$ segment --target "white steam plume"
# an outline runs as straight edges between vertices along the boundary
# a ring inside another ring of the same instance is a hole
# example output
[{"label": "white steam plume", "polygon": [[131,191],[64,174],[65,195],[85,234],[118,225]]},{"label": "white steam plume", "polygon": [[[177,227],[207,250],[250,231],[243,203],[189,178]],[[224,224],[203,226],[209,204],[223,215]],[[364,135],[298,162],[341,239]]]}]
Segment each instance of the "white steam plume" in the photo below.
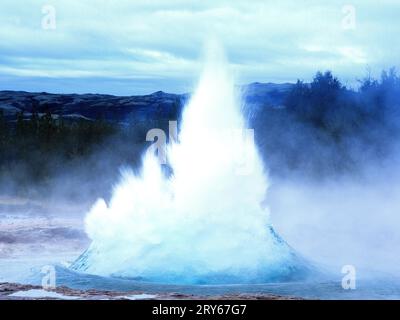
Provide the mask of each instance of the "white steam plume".
[{"label": "white steam plume", "polygon": [[[183,113],[179,142],[168,146],[168,158],[173,171],[172,177],[165,178],[154,154],[147,153],[144,159],[142,172],[138,177],[130,171],[124,172],[122,180],[115,190],[111,201],[108,206],[102,199],[97,202],[86,218],[86,230],[92,241],[90,248],[74,263],[73,268],[98,275],[132,277],[152,281],[182,283],[238,283],[267,281],[289,277],[296,268],[297,258],[288,245],[275,234],[270,224],[268,210],[260,205],[266,194],[268,182],[254,143],[251,139],[235,138],[235,131],[244,129],[244,123],[240,111],[240,99],[236,96],[234,82],[230,74],[221,49],[213,43],[207,50],[207,62],[195,92]],[[251,159],[250,169],[240,175],[238,155],[245,151],[247,159]]]}]

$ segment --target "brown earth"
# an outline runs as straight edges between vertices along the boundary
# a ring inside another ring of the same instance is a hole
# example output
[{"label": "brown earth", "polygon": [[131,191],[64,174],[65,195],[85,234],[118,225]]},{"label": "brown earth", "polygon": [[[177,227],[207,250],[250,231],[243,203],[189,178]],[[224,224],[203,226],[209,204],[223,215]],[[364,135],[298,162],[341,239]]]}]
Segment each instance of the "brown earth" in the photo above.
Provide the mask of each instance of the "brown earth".
[{"label": "brown earth", "polygon": [[[282,296],[269,294],[232,294],[207,296],[197,295],[192,295],[176,293],[170,292],[172,293],[166,293],[152,294],[151,297],[137,298],[134,300],[139,300],[143,299],[150,300],[229,300],[300,300],[299,298]],[[67,297],[74,297],[83,300],[130,300],[129,296],[133,296],[145,294],[145,292],[133,291],[126,291],[122,292],[112,291],[90,290],[77,290],[66,287],[57,287],[56,289],[48,291],[57,293]],[[59,300],[56,298],[34,298],[10,296],[13,293],[35,289],[42,289],[42,287],[38,286],[10,283],[0,283],[0,300]]]}]

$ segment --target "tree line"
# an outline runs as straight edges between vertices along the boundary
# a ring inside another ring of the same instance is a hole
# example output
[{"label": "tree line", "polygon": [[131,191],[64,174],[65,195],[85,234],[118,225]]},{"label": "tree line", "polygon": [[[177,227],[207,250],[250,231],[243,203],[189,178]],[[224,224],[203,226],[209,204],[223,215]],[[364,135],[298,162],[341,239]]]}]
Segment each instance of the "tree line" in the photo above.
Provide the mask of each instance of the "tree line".
[{"label": "tree line", "polygon": [[299,80],[288,93],[284,101],[284,109],[265,108],[254,120],[252,125],[256,128],[256,136],[265,160],[273,173],[286,174],[296,171],[319,178],[339,173],[359,173],[366,163],[380,163],[392,156],[400,134],[400,79],[394,67],[388,71],[383,71],[379,79],[375,79],[369,75],[363,79],[359,80],[359,88],[355,90],[345,86],[329,71],[317,73],[310,84]]},{"label": "tree line", "polygon": [[[368,76],[361,80],[359,88],[355,90],[346,87],[330,72],[318,72],[309,84],[298,80],[285,96],[283,108],[261,107],[249,125],[255,129],[256,142],[271,175],[289,176],[294,173],[300,173],[318,179],[338,174],[356,173],[367,163],[379,162],[389,158],[397,143],[400,133],[400,78],[394,69],[383,71],[379,80]],[[94,193],[109,190],[118,177],[118,167],[125,166],[136,168],[140,167],[142,153],[149,144],[146,140],[146,134],[149,129],[156,128],[168,130],[168,119],[157,119],[144,122],[134,122],[124,127],[114,121],[77,119],[73,120],[58,114],[32,112],[26,115],[22,112],[17,113],[12,120],[0,108],[0,192],[10,191],[18,193],[28,193],[33,190],[44,190],[57,187],[54,179],[63,173],[63,181],[71,179],[71,185],[91,181],[92,185],[87,187]],[[69,188],[73,192],[80,193],[79,189]]]}]

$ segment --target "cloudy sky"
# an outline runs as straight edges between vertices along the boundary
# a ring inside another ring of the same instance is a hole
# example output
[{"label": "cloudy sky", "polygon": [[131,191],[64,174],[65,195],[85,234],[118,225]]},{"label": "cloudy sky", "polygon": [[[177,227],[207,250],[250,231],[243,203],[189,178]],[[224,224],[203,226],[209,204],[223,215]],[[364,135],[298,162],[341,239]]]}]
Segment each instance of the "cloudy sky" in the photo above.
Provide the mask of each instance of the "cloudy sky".
[{"label": "cloudy sky", "polygon": [[400,41],[400,0],[301,1],[237,0],[146,0],[51,0],[0,0],[0,89],[58,92],[97,92],[124,95],[150,93],[154,91],[183,92],[190,91],[200,70],[203,44],[210,37],[217,37],[224,47],[230,62],[238,76],[238,82],[293,82],[298,78],[309,81],[317,70],[331,70],[347,84],[352,86],[370,70],[373,75],[378,75],[383,68],[399,65]]}]

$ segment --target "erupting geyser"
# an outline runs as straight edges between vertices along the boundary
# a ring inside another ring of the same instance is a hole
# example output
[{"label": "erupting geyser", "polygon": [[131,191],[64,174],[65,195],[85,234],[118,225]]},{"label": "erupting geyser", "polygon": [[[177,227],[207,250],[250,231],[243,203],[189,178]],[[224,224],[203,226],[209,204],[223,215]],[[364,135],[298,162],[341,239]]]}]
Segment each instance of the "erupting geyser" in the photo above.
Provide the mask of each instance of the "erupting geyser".
[{"label": "erupting geyser", "polygon": [[[209,48],[207,62],[196,91],[183,112],[179,141],[170,144],[168,148],[168,160],[173,172],[172,177],[165,177],[154,154],[148,152],[143,159],[143,166],[140,176],[126,170],[119,185],[115,188],[112,199],[108,205],[101,199],[95,204],[86,219],[86,231],[92,241],[91,245],[71,267],[76,270],[104,276],[128,277],[148,281],[168,283],[248,283],[285,280],[304,276],[307,269],[293,251],[273,230],[270,224],[268,210],[261,206],[268,184],[265,172],[252,139],[238,138],[237,132],[244,129],[245,124],[240,111],[240,99],[236,94],[233,80],[229,73],[221,50],[214,45]],[[239,154],[245,154],[245,158],[252,163],[242,170],[238,161]]]}]

